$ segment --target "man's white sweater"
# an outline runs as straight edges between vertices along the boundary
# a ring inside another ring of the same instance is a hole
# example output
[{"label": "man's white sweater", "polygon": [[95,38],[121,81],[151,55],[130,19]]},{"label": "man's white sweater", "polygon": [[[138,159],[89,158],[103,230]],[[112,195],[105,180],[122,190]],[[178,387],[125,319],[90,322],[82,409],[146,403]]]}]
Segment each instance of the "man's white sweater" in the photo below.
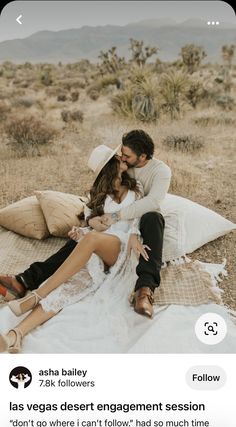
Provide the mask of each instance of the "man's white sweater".
[{"label": "man's white sweater", "polygon": [[144,197],[141,199],[136,201],[131,205],[124,208],[120,211],[121,219],[124,220],[132,219],[138,217],[140,217],[144,214],[148,212],[153,211],[161,212],[161,204],[169,188],[171,176],[171,170],[165,163],[160,160],[154,158],[149,160],[145,166],[138,168],[130,168],[128,172],[130,176],[141,182],[144,190]]}]

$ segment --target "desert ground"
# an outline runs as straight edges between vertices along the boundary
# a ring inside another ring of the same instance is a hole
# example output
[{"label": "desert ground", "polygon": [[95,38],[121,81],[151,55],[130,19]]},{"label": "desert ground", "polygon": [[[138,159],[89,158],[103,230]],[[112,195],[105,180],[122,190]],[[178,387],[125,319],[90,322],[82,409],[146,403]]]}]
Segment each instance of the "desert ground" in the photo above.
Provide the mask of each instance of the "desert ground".
[{"label": "desert ground", "polygon": [[[0,64],[0,149],[1,177],[0,208],[33,194],[35,190],[49,189],[81,195],[90,187],[93,177],[86,164],[90,151],[100,143],[114,147],[121,141],[122,134],[134,128],[141,128],[150,133],[155,143],[155,156],[166,162],[172,168],[172,180],[169,192],[191,199],[215,211],[231,221],[236,222],[235,202],[236,198],[235,139],[235,127],[236,69],[231,63],[200,65],[193,71],[185,70],[180,62],[163,64],[159,61],[140,66],[136,64],[119,65],[115,70],[102,70],[95,64],[82,61],[74,64],[27,64],[18,65],[8,62]],[[228,306],[236,310],[236,272],[235,253],[236,233],[231,233],[205,245],[190,255],[191,259],[219,263],[226,257],[228,276],[220,285],[224,291],[223,301]],[[170,93],[177,87],[175,97]],[[227,81],[223,71],[227,70]],[[139,95],[134,99],[134,93]]]}]

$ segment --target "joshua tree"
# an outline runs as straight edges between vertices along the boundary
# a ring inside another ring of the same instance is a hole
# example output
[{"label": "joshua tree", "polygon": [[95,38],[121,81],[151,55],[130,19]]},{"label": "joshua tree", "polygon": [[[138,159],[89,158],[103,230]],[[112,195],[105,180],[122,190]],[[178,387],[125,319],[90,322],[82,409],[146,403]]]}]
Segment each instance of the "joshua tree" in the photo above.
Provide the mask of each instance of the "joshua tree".
[{"label": "joshua tree", "polygon": [[100,65],[100,70],[102,74],[111,73],[115,73],[123,67],[125,63],[125,61],[124,57],[119,57],[116,52],[117,47],[113,47],[106,52],[101,51],[99,56],[98,57],[102,62],[101,67]]},{"label": "joshua tree", "polygon": [[181,48],[181,54],[183,63],[186,65],[187,69],[190,74],[197,70],[200,65],[202,60],[207,56],[205,52],[202,47],[197,46],[193,44],[188,44]]},{"label": "joshua tree", "polygon": [[148,58],[157,53],[159,49],[157,47],[145,46],[144,45],[144,41],[139,41],[132,38],[130,40],[131,46],[130,48],[132,52],[132,61],[136,63],[139,66],[144,66]]}]

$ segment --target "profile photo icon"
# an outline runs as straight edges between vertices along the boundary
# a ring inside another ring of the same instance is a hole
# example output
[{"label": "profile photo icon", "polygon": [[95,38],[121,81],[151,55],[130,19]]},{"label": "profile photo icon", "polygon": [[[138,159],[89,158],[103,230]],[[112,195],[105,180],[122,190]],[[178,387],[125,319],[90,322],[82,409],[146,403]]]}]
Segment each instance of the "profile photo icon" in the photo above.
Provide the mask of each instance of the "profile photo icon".
[{"label": "profile photo icon", "polygon": [[23,389],[27,388],[30,384],[32,380],[32,375],[30,371],[25,367],[21,366],[18,366],[11,371],[9,376],[9,380],[12,386],[18,389]]}]

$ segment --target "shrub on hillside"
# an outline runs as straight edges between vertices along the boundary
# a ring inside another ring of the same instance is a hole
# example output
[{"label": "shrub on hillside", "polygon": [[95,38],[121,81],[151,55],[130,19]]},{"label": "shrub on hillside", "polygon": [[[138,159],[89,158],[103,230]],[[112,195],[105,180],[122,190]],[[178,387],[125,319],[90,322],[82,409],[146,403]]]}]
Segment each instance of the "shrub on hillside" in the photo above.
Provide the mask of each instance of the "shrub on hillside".
[{"label": "shrub on hillside", "polygon": [[200,114],[192,119],[195,124],[201,126],[207,126],[224,125],[222,126],[231,125],[236,125],[236,117],[232,115],[230,115],[226,113],[217,114],[203,113],[204,114]]},{"label": "shrub on hillside", "polygon": [[189,81],[188,77],[185,72],[179,71],[181,70],[176,71],[176,70],[171,69],[166,73],[162,73],[160,80],[160,92],[162,99],[162,110],[169,113],[172,120],[178,118],[181,111],[181,107],[188,89],[189,87]]},{"label": "shrub on hillside", "polygon": [[6,104],[6,102],[0,100],[0,122],[3,122],[7,117],[10,111],[10,108],[8,104]]},{"label": "shrub on hillside", "polygon": [[98,91],[94,89],[90,91],[89,94],[90,99],[95,100],[97,100],[98,99],[100,95]]},{"label": "shrub on hillside", "polygon": [[119,78],[116,75],[108,74],[100,78],[89,86],[87,90],[87,93],[90,97],[90,94],[92,91],[96,91],[100,93],[109,86],[114,86],[117,88],[119,88],[121,83]]},{"label": "shrub on hillside", "polygon": [[228,95],[221,95],[216,98],[216,104],[224,110],[229,111],[233,110],[235,103],[234,98]]},{"label": "shrub on hillside", "polygon": [[182,151],[183,152],[192,152],[197,151],[203,147],[203,138],[198,136],[192,135],[170,135],[163,139],[163,144],[169,148]]},{"label": "shrub on hillside", "polygon": [[159,117],[159,113],[158,92],[156,84],[153,80],[147,80],[142,76],[136,80],[136,82],[129,86],[127,88],[116,95],[111,99],[111,105],[114,112],[120,115],[133,117],[138,120],[148,122],[155,121]]},{"label": "shrub on hillside", "polygon": [[51,72],[46,70],[41,76],[41,83],[46,86],[51,86],[53,82],[53,81],[52,77]]},{"label": "shrub on hillside", "polygon": [[31,98],[23,97],[21,98],[16,98],[12,100],[12,106],[16,108],[20,108],[21,107],[25,108],[29,108],[33,106],[36,102],[37,101]]},{"label": "shrub on hillside", "polygon": [[21,117],[12,117],[6,122],[5,127],[5,132],[9,139],[10,144],[16,149],[20,151],[24,154],[31,150],[32,154],[39,153],[39,146],[47,144],[52,141],[56,134],[56,130],[50,127],[40,120],[33,116]]},{"label": "shrub on hillside", "polygon": [[84,116],[83,112],[79,110],[74,110],[72,111],[68,110],[64,110],[61,112],[61,116],[62,120],[66,123],[69,123],[75,121],[77,121],[81,123],[83,122]]},{"label": "shrub on hillside", "polygon": [[57,97],[57,101],[60,102],[65,102],[67,99],[67,95],[63,93],[59,94]]},{"label": "shrub on hillside", "polygon": [[79,92],[78,91],[75,91],[71,92],[71,101],[74,102],[78,101],[79,97]]}]

